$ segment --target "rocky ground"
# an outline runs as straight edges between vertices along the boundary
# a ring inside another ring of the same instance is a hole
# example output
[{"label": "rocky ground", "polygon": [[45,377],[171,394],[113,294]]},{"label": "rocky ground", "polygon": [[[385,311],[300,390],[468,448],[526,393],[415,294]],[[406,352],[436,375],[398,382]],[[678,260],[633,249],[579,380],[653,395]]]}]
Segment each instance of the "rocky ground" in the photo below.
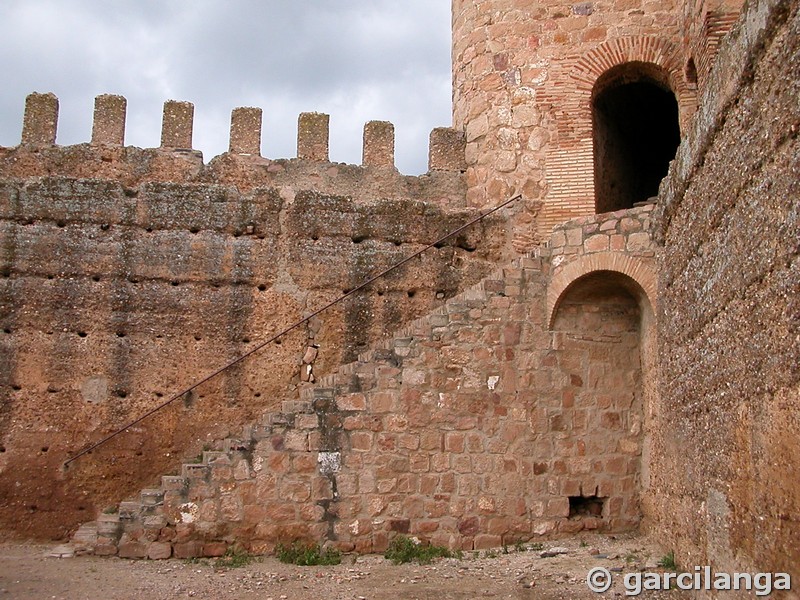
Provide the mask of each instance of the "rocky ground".
[{"label": "rocky ground", "polygon": [[[655,571],[657,562],[667,551],[644,537],[588,535],[583,537],[521,548],[498,549],[477,554],[468,551],[461,559],[441,559],[429,565],[409,564],[395,565],[381,556],[344,556],[341,565],[306,567],[284,564],[271,557],[259,558],[247,566],[223,569],[212,560],[131,561],[113,558],[80,557],[58,558],[51,556],[55,547],[36,544],[0,544],[0,599],[135,600],[170,598],[298,600],[323,598],[327,600],[394,600],[401,599],[438,600],[483,598],[563,600],[597,598],[586,586],[587,572],[600,565],[613,572],[614,586],[601,597],[625,597],[624,574],[640,570]],[[639,598],[692,597],[687,592],[644,592]]]}]

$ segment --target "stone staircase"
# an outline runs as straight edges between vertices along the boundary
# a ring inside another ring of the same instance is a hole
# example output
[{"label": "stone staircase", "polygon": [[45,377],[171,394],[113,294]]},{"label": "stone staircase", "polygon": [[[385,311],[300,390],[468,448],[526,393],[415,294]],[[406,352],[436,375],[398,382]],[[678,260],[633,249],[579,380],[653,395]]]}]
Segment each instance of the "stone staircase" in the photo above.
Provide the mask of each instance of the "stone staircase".
[{"label": "stone staircase", "polygon": [[[267,412],[257,421],[243,426],[238,436],[218,440],[192,462],[183,463],[179,474],[163,475],[159,487],[147,488],[80,527],[72,537],[71,544],[76,554],[115,555],[122,558],[149,559],[212,557],[222,556],[230,545],[253,536],[253,522],[260,520],[242,513],[257,503],[243,507],[226,492],[236,487],[256,487],[256,475],[266,469],[287,469],[285,464],[265,464],[262,453],[255,456],[254,449],[261,443],[277,451],[293,453],[292,468],[317,470],[332,481],[343,447],[342,416],[367,409],[367,391],[397,388],[402,372],[402,361],[415,352],[412,342],[415,336],[436,336],[447,327],[452,314],[504,294],[506,285],[519,287],[519,281],[508,280],[507,269],[541,269],[541,260],[523,257],[466,290],[429,314],[407,325],[392,337],[382,341],[350,363],[323,377],[315,385],[301,388],[299,398],[282,400],[280,411]],[[299,536],[323,539],[327,526],[322,518]],[[271,552],[272,546],[250,546],[252,552]],[[335,500],[336,494],[334,484],[327,500]],[[251,493],[258,495],[263,491],[254,489]],[[316,503],[327,506],[325,500]]]}]

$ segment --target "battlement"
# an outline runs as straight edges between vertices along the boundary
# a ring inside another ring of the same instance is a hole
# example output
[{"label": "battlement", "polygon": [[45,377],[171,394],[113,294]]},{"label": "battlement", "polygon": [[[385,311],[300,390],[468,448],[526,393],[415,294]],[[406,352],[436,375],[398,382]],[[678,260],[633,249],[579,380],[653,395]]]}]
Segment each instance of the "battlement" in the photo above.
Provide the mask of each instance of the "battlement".
[{"label": "battlement", "polygon": [[[52,93],[32,93],[26,98],[23,128],[20,147],[38,148],[56,145],[59,108],[58,98]],[[91,146],[124,147],[127,101],[123,96],[105,94],[95,97]],[[194,104],[184,101],[166,100],[163,109],[160,150],[171,151],[189,151],[193,149]],[[255,107],[239,107],[232,109],[228,155],[261,158],[262,109]],[[329,115],[314,112],[299,114],[297,133],[297,159],[325,163],[329,163]],[[452,171],[461,172],[465,170],[465,140],[463,132],[448,128],[436,128],[430,134],[428,171]],[[364,125],[361,166],[395,169],[395,140],[393,123],[381,121],[370,121]]]}]

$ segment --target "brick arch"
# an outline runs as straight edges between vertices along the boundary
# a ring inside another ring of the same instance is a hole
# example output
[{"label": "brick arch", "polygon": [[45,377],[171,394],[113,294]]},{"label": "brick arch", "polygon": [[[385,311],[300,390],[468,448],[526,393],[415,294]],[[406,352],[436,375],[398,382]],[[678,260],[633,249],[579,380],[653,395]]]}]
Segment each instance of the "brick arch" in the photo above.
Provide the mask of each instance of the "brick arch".
[{"label": "brick arch", "polygon": [[686,131],[697,104],[696,90],[687,83],[684,76],[684,67],[683,55],[678,46],[664,39],[652,36],[630,36],[610,40],[593,49],[577,61],[571,73],[571,78],[575,81],[579,104],[586,107],[590,106],[592,92],[596,82],[604,74],[614,67],[633,62],[647,63],[658,66],[665,71],[669,85],[677,100],[679,106],[681,131]]},{"label": "brick arch", "polygon": [[639,285],[653,310],[656,308],[656,297],[657,283],[655,267],[652,261],[637,257],[614,252],[601,252],[583,256],[556,270],[548,285],[546,306],[548,321],[548,328],[552,329],[559,302],[570,285],[580,278],[593,272],[602,271],[611,271],[621,273],[628,276]]}]

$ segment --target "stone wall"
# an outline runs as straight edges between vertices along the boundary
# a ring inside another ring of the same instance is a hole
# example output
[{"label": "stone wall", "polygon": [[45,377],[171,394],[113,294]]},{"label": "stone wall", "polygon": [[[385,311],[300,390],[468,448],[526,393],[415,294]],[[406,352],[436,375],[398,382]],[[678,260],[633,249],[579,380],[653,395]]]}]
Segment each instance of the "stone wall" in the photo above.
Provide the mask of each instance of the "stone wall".
[{"label": "stone wall", "polygon": [[[417,321],[304,392],[300,402],[284,401],[282,413],[269,413],[228,440],[219,440],[198,464],[186,464],[180,475],[163,477],[161,488],[148,490],[82,532],[77,541],[91,545],[98,553],[137,557],[186,556],[217,553],[234,540],[257,552],[270,552],[277,543],[299,539],[332,543],[344,550],[383,551],[393,535],[404,533],[453,548],[478,549],[588,530],[618,531],[636,529],[642,517],[640,494],[647,372],[642,359],[644,314],[652,311],[644,289],[653,257],[641,238],[652,206],[566,224],[539,258],[521,257]],[[638,273],[627,265],[606,263],[595,239],[597,235],[639,244]],[[586,261],[602,263],[602,268],[578,274],[559,292],[552,317],[548,301],[553,285],[560,286],[565,272]]]},{"label": "stone wall", "polygon": [[289,325],[357,286],[371,275],[424,247],[479,214],[464,207],[460,136],[447,129],[432,134],[430,174],[404,177],[393,166],[393,135],[390,124],[368,124],[365,133],[365,166],[327,163],[327,126],[323,115],[301,115],[298,153],[306,158],[271,160],[258,157],[253,109],[234,110],[230,152],[206,164],[191,146],[191,104],[167,102],[161,149],[123,147],[124,98],[99,96],[92,143],[68,147],[54,146],[58,103],[53,95],[30,96],[21,146],[0,149],[0,405],[0,527],[26,535],[61,536],[105,504],[139,487],[208,443],[336,368],[403,323],[418,318],[477,281],[508,254],[503,213],[490,217],[296,330],[83,459],[63,472],[61,463],[83,447],[122,426]]},{"label": "stone wall", "polygon": [[800,15],[797,1],[752,1],[722,47],[710,76],[692,134],[680,149],[669,178],[663,184],[656,229],[663,247],[659,264],[659,351],[662,382],[661,401],[655,408],[659,425],[652,440],[651,501],[660,517],[655,531],[673,545],[680,565],[710,565],[718,571],[784,571],[798,578],[800,493],[795,472],[800,460],[798,406],[800,351],[800,259],[797,248],[800,237],[800,109]]}]

